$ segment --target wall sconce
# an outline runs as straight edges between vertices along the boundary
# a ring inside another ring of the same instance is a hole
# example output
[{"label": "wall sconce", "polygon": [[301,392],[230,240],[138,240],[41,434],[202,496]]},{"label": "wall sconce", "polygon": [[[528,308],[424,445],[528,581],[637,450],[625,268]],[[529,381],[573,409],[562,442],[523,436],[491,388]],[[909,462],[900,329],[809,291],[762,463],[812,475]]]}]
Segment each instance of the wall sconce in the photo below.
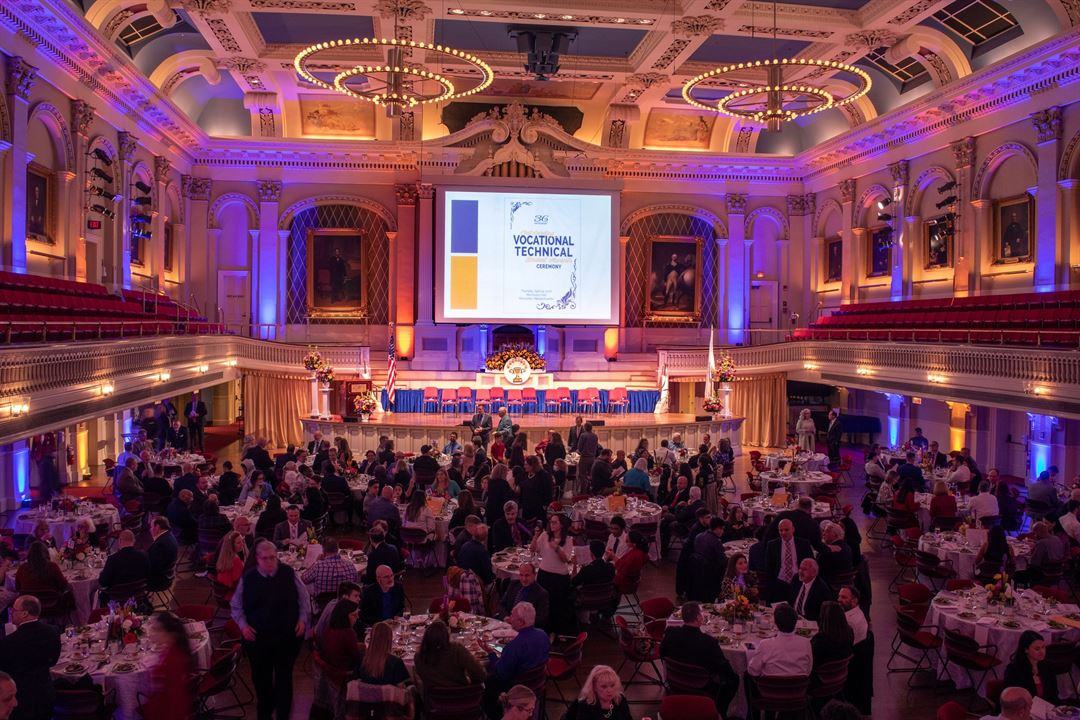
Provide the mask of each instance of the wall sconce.
[{"label": "wall sconce", "polygon": [[915,405],[921,405],[922,403],[922,398],[913,396],[911,399],[912,404]]},{"label": "wall sconce", "polygon": [[1047,386],[1035,383],[1026,383],[1024,387],[1025,392],[1040,397],[1044,397],[1050,395],[1050,390]]},{"label": "wall sconce", "polygon": [[206,373],[209,369],[209,364],[200,364],[195,367],[195,371],[201,374]]},{"label": "wall sconce", "polygon": [[104,383],[99,386],[99,391],[101,396],[105,397],[110,396],[115,392],[115,388],[113,384],[109,383]]},{"label": "wall sconce", "polygon": [[944,383],[948,380],[945,376],[937,374],[931,373],[927,375],[928,382],[940,384],[940,383]]},{"label": "wall sconce", "polygon": [[153,376],[158,382],[164,382],[168,381],[171,377],[171,371],[167,370],[161,370]]},{"label": "wall sconce", "polygon": [[868,376],[872,374],[873,370],[867,367],[859,367],[856,369],[856,373],[861,376]]},{"label": "wall sconce", "polygon": [[10,401],[9,403],[0,407],[0,415],[12,418],[16,418],[29,413],[29,401],[20,399]]},{"label": "wall sconce", "polygon": [[238,363],[236,359],[232,359],[224,361],[224,365],[228,367],[236,367]]},{"label": "wall sconce", "polygon": [[803,369],[810,371],[817,370],[819,366],[815,363],[811,362],[807,362],[803,364]]}]

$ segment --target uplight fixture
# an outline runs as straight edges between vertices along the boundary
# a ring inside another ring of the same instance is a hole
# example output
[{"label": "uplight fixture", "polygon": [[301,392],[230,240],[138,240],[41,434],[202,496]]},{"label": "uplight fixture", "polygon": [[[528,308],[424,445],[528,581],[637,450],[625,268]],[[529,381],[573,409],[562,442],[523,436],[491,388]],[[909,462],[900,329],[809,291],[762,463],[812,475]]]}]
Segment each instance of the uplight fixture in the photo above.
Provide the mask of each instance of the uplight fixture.
[{"label": "uplight fixture", "polygon": [[944,376],[939,374],[931,373],[927,375],[928,382],[938,384],[945,383],[948,379]]},{"label": "uplight fixture", "polygon": [[5,405],[0,406],[0,415],[12,418],[19,417],[29,412],[29,400],[19,399],[11,401]]},{"label": "uplight fixture", "polygon": [[209,368],[208,364],[203,363],[196,366],[195,371],[201,374],[208,372]]},{"label": "uplight fixture", "polygon": [[168,381],[171,377],[171,371],[167,370],[159,370],[153,377],[159,382],[164,382]]},{"label": "uplight fixture", "polygon": [[111,396],[115,392],[115,388],[113,384],[107,382],[100,385],[99,388],[99,393],[104,397]]},{"label": "uplight fixture", "polygon": [[856,374],[863,376],[869,376],[874,372],[869,367],[861,366],[856,369]]}]

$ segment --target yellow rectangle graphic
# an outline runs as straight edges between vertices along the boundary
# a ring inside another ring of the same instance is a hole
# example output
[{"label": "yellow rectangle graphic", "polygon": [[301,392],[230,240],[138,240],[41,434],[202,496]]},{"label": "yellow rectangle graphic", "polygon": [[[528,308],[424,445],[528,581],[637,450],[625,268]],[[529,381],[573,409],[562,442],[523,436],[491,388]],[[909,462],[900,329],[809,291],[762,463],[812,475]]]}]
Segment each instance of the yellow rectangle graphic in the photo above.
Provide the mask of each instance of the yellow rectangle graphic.
[{"label": "yellow rectangle graphic", "polygon": [[477,280],[478,272],[478,256],[451,256],[450,279],[451,285],[450,308],[455,309],[476,309],[478,302]]}]

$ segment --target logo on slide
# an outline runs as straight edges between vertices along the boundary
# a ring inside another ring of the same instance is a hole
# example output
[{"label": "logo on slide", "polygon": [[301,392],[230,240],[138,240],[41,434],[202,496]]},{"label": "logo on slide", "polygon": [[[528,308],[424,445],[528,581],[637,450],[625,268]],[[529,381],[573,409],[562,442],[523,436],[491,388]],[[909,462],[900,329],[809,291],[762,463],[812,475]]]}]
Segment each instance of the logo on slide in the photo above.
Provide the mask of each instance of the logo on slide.
[{"label": "logo on slide", "polygon": [[539,214],[534,216],[534,224],[541,225],[547,225],[549,217],[546,215]]},{"label": "logo on slide", "polygon": [[515,357],[510,359],[504,364],[503,369],[504,378],[512,384],[523,384],[527,382],[531,375],[532,369],[528,361],[520,357]]}]

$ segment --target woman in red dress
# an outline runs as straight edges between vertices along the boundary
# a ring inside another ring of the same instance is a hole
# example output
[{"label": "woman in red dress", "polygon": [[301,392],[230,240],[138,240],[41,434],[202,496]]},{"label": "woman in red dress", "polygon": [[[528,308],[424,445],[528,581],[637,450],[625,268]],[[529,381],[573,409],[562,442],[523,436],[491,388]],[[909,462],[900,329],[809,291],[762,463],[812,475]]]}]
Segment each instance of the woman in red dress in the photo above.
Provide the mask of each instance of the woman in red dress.
[{"label": "woman in red dress", "polygon": [[641,573],[648,560],[648,540],[639,531],[630,531],[629,538],[632,548],[615,561],[615,574],[614,583],[616,588],[621,594],[625,594],[634,592],[640,579]]},{"label": "woman in red dress", "polygon": [[155,720],[186,720],[192,716],[192,699],[189,678],[192,671],[192,655],[185,627],[178,617],[168,612],[156,614],[148,625],[148,633],[151,645],[160,648],[159,660],[151,669],[148,696],[142,707],[142,717]]}]

